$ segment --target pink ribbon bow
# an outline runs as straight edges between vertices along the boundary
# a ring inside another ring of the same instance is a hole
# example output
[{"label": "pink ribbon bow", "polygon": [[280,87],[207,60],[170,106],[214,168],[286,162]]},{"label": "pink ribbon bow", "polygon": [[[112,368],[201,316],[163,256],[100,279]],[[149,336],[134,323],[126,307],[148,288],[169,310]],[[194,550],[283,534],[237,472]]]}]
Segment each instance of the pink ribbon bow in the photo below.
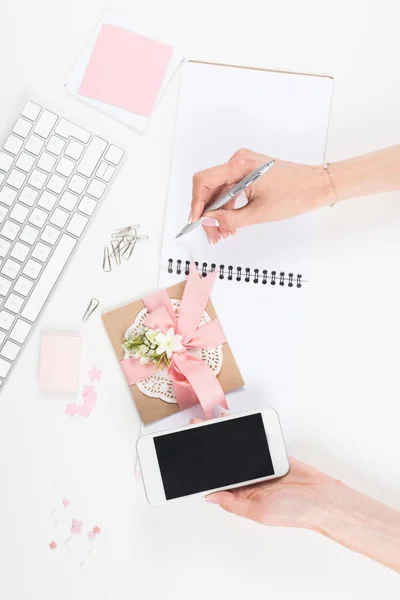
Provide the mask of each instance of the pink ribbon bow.
[{"label": "pink ribbon bow", "polygon": [[[176,316],[167,291],[164,289],[144,298],[143,301],[149,313],[145,320],[145,325],[151,329],[158,329],[165,334],[172,326],[176,334],[182,336],[182,349],[173,353],[168,370],[168,374],[171,380],[178,405],[181,410],[200,403],[207,418],[211,417],[212,410],[215,405],[228,408],[224,393],[219,382],[212,372],[201,359],[188,352],[189,349],[212,348],[227,341],[218,319],[214,319],[200,327],[200,321],[207,305],[216,274],[210,274],[204,278],[199,277],[195,265],[192,264],[179,309],[179,317]],[[128,358],[120,362],[129,386],[135,384],[151,376],[155,371],[155,366],[147,364],[142,365],[138,359]]]}]

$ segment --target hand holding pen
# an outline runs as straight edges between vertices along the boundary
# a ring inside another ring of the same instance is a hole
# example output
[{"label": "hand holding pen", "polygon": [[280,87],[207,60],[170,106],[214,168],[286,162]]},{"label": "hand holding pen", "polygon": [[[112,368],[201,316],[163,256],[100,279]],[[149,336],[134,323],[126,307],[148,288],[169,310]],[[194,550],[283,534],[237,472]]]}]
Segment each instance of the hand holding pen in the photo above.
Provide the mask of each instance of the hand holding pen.
[{"label": "hand holding pen", "polygon": [[211,244],[215,244],[222,239],[234,234],[237,228],[269,221],[279,221],[335,201],[328,175],[321,166],[308,166],[275,159],[273,168],[264,176],[260,177],[245,189],[248,202],[243,208],[234,209],[235,200],[231,200],[222,208],[213,211],[210,203],[256,169],[272,160],[270,157],[244,149],[236,152],[228,162],[222,165],[210,168],[195,174],[193,180],[193,196],[191,208],[191,221],[194,222],[200,219]]}]

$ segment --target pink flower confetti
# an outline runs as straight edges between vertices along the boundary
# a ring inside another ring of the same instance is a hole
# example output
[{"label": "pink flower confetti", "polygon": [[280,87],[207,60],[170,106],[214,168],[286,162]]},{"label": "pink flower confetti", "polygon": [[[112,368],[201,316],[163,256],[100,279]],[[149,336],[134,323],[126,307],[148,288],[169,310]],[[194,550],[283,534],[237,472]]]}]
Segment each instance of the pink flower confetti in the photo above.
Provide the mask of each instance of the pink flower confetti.
[{"label": "pink flower confetti", "polygon": [[57,546],[57,543],[54,541],[52,541],[49,545],[49,546],[52,551],[56,550]]},{"label": "pink flower confetti", "polygon": [[77,413],[78,415],[78,407],[76,403],[68,403],[65,410],[65,414],[71,416],[69,417],[74,417]]},{"label": "pink flower confetti", "polygon": [[96,397],[90,396],[82,396],[83,401],[85,406],[92,407],[94,407],[96,404]]},{"label": "pink flower confetti", "polygon": [[102,529],[97,526],[96,526],[94,527],[93,528],[93,533],[96,534],[100,534],[101,530]]},{"label": "pink flower confetti", "polygon": [[85,385],[81,395],[84,396],[91,396],[97,398],[97,394],[94,386],[92,385]]},{"label": "pink flower confetti", "polygon": [[79,406],[78,408],[78,412],[79,416],[89,417],[90,414],[92,410],[92,406],[85,404],[87,405]]},{"label": "pink flower confetti", "polygon": [[89,541],[94,541],[96,538],[96,533],[95,535],[94,531],[90,531],[87,536]]},{"label": "pink flower confetti", "polygon": [[70,505],[70,500],[66,498],[63,498],[62,503],[65,509],[66,508]]},{"label": "pink flower confetti", "polygon": [[91,371],[88,372],[90,379],[91,382],[96,381],[100,381],[102,373],[103,372],[95,367],[93,367]]},{"label": "pink flower confetti", "polygon": [[72,520],[71,532],[76,534],[80,534],[82,531],[83,522],[75,519]]}]

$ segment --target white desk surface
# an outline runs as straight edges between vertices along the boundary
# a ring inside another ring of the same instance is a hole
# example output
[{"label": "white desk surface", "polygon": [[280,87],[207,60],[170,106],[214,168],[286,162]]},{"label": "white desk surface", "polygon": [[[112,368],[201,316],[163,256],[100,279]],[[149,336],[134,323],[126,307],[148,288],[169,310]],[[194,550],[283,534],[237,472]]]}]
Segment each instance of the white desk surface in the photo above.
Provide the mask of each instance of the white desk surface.
[{"label": "white desk surface", "polygon": [[[5,129],[16,106],[26,92],[95,131],[115,140],[128,149],[126,162],[103,207],[57,289],[1,397],[0,438],[0,597],[6,600],[122,600],[134,598],[200,599],[257,597],[279,599],[399,599],[400,576],[311,532],[263,527],[236,518],[198,500],[155,510],[146,503],[140,484],[133,477],[134,447],[140,421],[101,327],[99,312],[83,327],[80,319],[91,296],[100,298],[104,309],[151,291],[156,285],[178,87],[174,82],[155,114],[149,132],[143,137],[63,94],[63,78],[107,3],[102,1],[2,0],[0,28],[1,83],[0,129]],[[321,227],[308,339],[303,358],[303,375],[293,419],[292,455],[313,464],[378,499],[400,508],[399,442],[400,240],[400,193],[349,202],[332,210],[325,209]],[[400,142],[400,77],[398,65],[398,26],[394,0],[367,3],[357,0],[322,3],[318,0],[268,2],[253,0],[242,3],[225,0],[152,0],[148,2],[121,0],[112,4],[137,20],[137,30],[181,48],[189,58],[286,70],[334,75],[335,89],[327,157],[331,161]],[[37,389],[37,359],[40,334],[44,329],[81,330],[84,342],[83,372],[95,365],[104,370],[97,406],[90,419],[70,419],[63,414],[65,401],[40,396]],[[138,222],[151,239],[128,264],[105,275],[101,268],[102,249],[113,229],[131,222]],[[83,573],[62,544],[70,517],[84,520],[84,531],[96,524],[103,528],[96,546],[100,555]],[[69,509],[60,509],[62,530],[53,529],[50,512],[58,506],[52,487],[56,482],[71,501]],[[56,553],[47,548],[52,538],[60,542]]]}]

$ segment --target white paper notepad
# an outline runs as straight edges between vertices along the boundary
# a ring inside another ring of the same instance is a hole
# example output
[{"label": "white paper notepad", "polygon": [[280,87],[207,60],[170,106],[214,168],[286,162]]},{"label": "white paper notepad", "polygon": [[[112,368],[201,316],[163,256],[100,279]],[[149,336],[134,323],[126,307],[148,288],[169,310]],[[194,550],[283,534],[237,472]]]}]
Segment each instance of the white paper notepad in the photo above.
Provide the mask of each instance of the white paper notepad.
[{"label": "white paper notepad", "polygon": [[[168,196],[168,202],[160,272],[160,288],[182,279],[186,261],[194,259],[208,271],[213,262],[219,272],[221,264],[224,279],[217,279],[212,295],[212,299],[245,381],[245,388],[228,396],[228,402],[234,411],[272,405],[279,410],[287,437],[292,403],[296,401],[296,374],[302,349],[308,291],[312,285],[312,269],[317,213],[311,213],[283,222],[260,225],[240,230],[234,237],[210,248],[200,227],[194,234],[175,240],[175,236],[186,222],[190,208],[193,173],[227,161],[238,148],[246,148],[275,157],[308,164],[322,164],[324,160],[333,87],[333,79],[326,77],[283,73],[186,61],[182,66],[180,95]],[[238,267],[242,267],[241,281],[236,281]],[[181,273],[177,273],[178,260],[182,261]],[[179,415],[180,421],[185,420],[187,415]],[[246,282],[246,268],[250,269]],[[171,425],[172,421],[161,426]]]}]

